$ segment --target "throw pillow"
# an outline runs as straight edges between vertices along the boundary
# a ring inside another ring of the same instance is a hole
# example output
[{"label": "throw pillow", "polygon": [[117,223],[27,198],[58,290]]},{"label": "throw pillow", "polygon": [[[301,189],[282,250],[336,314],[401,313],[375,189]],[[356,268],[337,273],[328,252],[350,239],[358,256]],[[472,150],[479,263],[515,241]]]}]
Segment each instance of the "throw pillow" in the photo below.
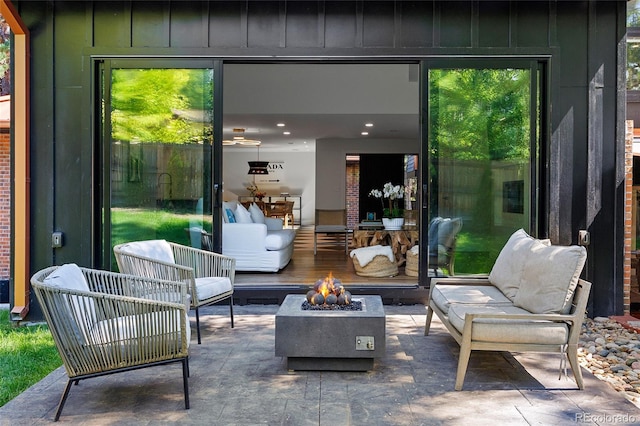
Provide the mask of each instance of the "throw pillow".
[{"label": "throw pillow", "polygon": [[241,204],[239,203],[236,208],[235,213],[235,218],[237,223],[253,223],[252,218],[251,220],[251,215],[247,209]]},{"label": "throw pillow", "polygon": [[429,225],[428,234],[428,244],[430,252],[433,253],[437,252],[438,238],[438,227],[440,223],[443,219],[440,217],[436,217],[431,220]]},{"label": "throw pillow", "polygon": [[586,260],[587,253],[585,248],[581,246],[544,246],[539,240],[528,255],[523,269],[521,285],[514,300],[515,305],[533,313],[554,313],[567,314],[570,310],[574,292]]},{"label": "throw pillow", "polygon": [[236,223],[235,215],[234,214],[231,210],[227,208],[225,211],[226,214],[222,216],[226,218],[225,222],[228,223]]},{"label": "throw pillow", "polygon": [[490,282],[495,286],[508,298],[513,301],[519,289],[525,264],[530,252],[537,240],[526,233],[522,228],[513,233],[502,249],[491,270],[489,277]]},{"label": "throw pillow", "polygon": [[249,213],[250,211],[251,218],[254,223],[260,223],[264,224],[265,222],[265,218],[264,214],[260,208],[254,203],[252,203],[249,208]]}]

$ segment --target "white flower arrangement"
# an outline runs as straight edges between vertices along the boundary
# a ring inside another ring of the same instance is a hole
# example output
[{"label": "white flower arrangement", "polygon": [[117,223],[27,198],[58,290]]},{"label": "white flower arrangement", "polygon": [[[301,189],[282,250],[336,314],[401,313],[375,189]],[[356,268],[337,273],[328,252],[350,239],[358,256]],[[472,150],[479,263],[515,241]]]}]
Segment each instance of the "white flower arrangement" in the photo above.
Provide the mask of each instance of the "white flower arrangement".
[{"label": "white flower arrangement", "polygon": [[[403,209],[398,207],[398,200],[403,199],[405,192],[405,187],[401,185],[394,185],[390,182],[386,182],[383,186],[382,190],[376,189],[372,189],[369,194],[369,196],[380,199],[383,209],[383,217],[393,218],[396,217],[403,217]],[[385,209],[384,205],[383,198],[388,199],[389,207]]]}]

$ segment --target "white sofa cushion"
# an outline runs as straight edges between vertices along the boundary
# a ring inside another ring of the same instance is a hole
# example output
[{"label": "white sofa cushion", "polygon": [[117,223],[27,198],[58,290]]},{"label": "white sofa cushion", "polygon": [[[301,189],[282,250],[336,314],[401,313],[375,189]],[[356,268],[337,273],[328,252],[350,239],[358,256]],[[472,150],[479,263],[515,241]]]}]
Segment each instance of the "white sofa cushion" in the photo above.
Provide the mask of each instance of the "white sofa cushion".
[{"label": "white sofa cushion", "polygon": [[260,223],[264,224],[265,222],[265,218],[264,214],[260,208],[254,203],[252,203],[249,208],[249,212],[251,216],[252,221],[255,223]]},{"label": "white sofa cushion", "polygon": [[573,295],[586,260],[587,253],[585,248],[580,246],[545,246],[538,242],[527,256],[520,287],[514,301],[514,305],[535,313],[559,313],[566,314],[570,312]]},{"label": "white sofa cushion", "polygon": [[280,250],[292,244],[295,238],[296,234],[295,230],[285,229],[279,230],[268,231],[265,241],[265,246],[266,250]]},{"label": "white sofa cushion", "polygon": [[235,213],[235,219],[237,223],[253,223],[253,221],[249,212],[242,204],[238,203],[234,215]]},{"label": "white sofa cushion", "polygon": [[494,304],[511,305],[512,303],[502,292],[492,285],[440,285],[436,284],[431,293],[431,298],[438,308],[447,314],[451,304]]},{"label": "white sofa cushion", "polygon": [[126,243],[120,247],[123,252],[145,257],[169,263],[175,263],[173,251],[169,243],[165,240],[148,240],[146,241],[138,241]]},{"label": "white sofa cushion", "polygon": [[202,277],[202,278],[195,278],[197,295],[199,300],[205,300],[224,293],[232,290],[232,285],[229,277]]},{"label": "white sofa cushion", "polygon": [[[569,331],[567,324],[563,322],[539,321],[504,319],[487,319],[475,319],[471,339],[477,342],[517,343],[540,344],[556,344],[560,345],[566,343]],[[519,314],[531,314],[527,311],[511,305],[483,305],[453,304],[449,310],[449,321],[461,334],[463,331],[466,313],[471,314],[475,313],[506,314],[512,315]]]},{"label": "white sofa cushion", "polygon": [[522,228],[513,233],[501,251],[493,266],[489,276],[490,282],[498,288],[508,298],[513,301],[516,296],[522,280],[522,274],[527,260],[534,245],[545,243],[528,235]]}]

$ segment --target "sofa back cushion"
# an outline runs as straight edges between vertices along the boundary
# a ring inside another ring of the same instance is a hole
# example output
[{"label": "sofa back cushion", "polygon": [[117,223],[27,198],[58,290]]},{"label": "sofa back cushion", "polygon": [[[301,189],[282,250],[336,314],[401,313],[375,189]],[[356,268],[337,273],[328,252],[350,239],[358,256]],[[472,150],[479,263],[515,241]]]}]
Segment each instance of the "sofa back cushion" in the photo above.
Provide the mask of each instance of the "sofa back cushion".
[{"label": "sofa back cushion", "polygon": [[581,246],[546,246],[539,242],[533,246],[526,260],[522,274],[522,279],[520,287],[514,300],[515,305],[533,313],[555,313],[566,314],[570,312],[573,295],[586,260],[587,254],[586,249]]},{"label": "sofa back cushion", "polygon": [[264,224],[265,222],[265,217],[263,212],[257,204],[253,203],[252,203],[249,208],[249,213],[250,211],[251,218],[254,223],[260,223]]},{"label": "sofa back cushion", "polygon": [[501,251],[493,266],[489,276],[490,282],[495,286],[508,298],[513,301],[516,296],[522,280],[522,276],[525,264],[533,247],[538,244],[549,245],[548,239],[546,243],[529,236],[522,228],[513,233]]},{"label": "sofa back cushion", "polygon": [[236,222],[239,223],[253,223],[253,221],[249,212],[242,204],[238,203],[236,209],[234,213]]}]

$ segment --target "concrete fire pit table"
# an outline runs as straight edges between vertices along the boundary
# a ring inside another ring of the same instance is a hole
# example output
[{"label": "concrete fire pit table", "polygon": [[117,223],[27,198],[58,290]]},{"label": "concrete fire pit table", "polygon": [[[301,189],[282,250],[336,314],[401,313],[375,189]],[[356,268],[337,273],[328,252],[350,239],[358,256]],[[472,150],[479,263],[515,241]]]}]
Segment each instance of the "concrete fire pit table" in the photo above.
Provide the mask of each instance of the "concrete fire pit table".
[{"label": "concrete fire pit table", "polygon": [[381,296],[354,296],[352,300],[362,302],[362,310],[303,310],[302,305],[305,300],[305,295],[287,295],[276,315],[275,332],[275,355],[287,357],[287,369],[292,370],[367,371],[373,368],[375,358],[383,356],[385,352],[385,316]]}]

